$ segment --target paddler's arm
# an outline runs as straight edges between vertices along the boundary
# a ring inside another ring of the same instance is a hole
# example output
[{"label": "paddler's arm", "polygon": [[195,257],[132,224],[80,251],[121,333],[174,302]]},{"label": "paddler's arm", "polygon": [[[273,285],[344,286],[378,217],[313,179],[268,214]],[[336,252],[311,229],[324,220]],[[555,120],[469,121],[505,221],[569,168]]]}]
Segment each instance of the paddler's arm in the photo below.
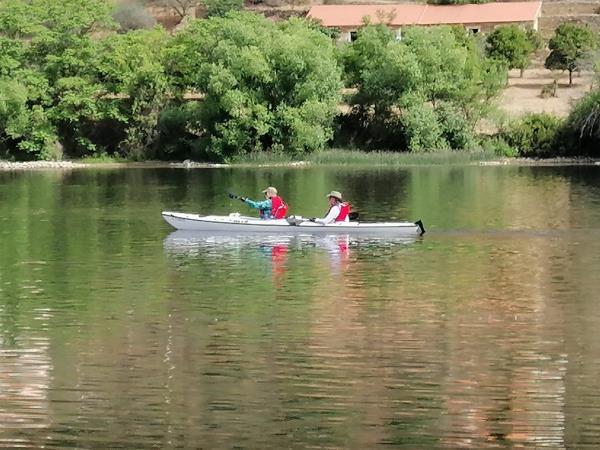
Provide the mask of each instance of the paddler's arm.
[{"label": "paddler's arm", "polygon": [[338,205],[333,205],[335,206],[331,207],[327,215],[323,219],[319,218],[315,219],[315,222],[322,224],[327,224],[334,223],[336,218],[340,213],[340,206]]},{"label": "paddler's arm", "polygon": [[261,201],[254,201],[244,197],[243,202],[252,208],[256,209],[263,210],[271,209],[271,200],[269,199]]}]

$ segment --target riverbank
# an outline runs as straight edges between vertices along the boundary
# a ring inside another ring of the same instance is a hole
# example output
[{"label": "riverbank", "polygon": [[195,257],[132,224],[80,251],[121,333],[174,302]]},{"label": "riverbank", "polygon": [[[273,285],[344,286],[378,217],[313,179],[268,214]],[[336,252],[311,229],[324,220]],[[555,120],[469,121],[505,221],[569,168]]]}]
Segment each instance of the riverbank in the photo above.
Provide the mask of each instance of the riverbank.
[{"label": "riverbank", "polygon": [[32,161],[20,162],[4,161],[0,160],[0,171],[16,171],[39,170],[46,170],[50,169],[55,170],[68,170],[84,168],[90,166],[87,164],[70,161]]},{"label": "riverbank", "polygon": [[500,158],[492,152],[443,152],[418,154],[383,152],[368,152],[349,150],[331,150],[307,156],[306,160],[296,161],[277,155],[249,156],[245,158],[239,158],[229,163],[212,163],[187,160],[183,161],[146,161],[142,162],[118,160],[113,161],[91,162],[84,160],[62,161],[34,161],[22,162],[0,161],[0,171],[68,170],[83,169],[132,169],[136,168],[153,169],[159,168],[182,169],[256,167],[293,167],[298,168],[314,166],[353,166],[394,167],[472,165],[491,166],[548,166],[589,165],[600,166],[600,159],[582,158],[550,158],[546,159],[524,158]]}]

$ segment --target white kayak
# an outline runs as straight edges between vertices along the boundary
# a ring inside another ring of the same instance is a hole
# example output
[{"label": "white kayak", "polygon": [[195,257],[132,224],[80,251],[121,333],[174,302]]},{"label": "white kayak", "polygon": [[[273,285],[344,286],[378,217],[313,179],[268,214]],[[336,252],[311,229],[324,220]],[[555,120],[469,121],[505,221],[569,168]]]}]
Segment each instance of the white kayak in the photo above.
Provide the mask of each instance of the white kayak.
[{"label": "white kayak", "polygon": [[392,235],[420,236],[426,232],[421,221],[413,222],[362,222],[358,221],[340,222],[325,225],[309,221],[308,219],[297,216],[291,216],[285,219],[264,220],[254,217],[243,216],[238,213],[233,213],[226,216],[211,215],[207,216],[202,216],[195,214],[165,211],[161,213],[165,221],[178,230],[222,232],[249,232],[254,233],[258,232],[275,233],[283,232],[290,233],[326,233],[330,234],[347,233],[394,234]]}]

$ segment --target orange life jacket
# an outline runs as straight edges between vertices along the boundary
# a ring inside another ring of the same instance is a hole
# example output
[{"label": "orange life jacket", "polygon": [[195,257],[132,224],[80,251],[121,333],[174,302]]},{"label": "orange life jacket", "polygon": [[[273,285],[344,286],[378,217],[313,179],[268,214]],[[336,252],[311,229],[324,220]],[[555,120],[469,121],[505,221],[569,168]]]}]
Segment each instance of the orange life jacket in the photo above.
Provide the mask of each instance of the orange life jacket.
[{"label": "orange life jacket", "polygon": [[284,202],[282,198],[278,196],[272,196],[271,199],[271,216],[275,219],[280,219],[285,218],[288,209],[288,205]]},{"label": "orange life jacket", "polygon": [[340,212],[337,217],[336,216],[335,222],[341,222],[345,221],[348,216],[350,212],[350,204],[345,202],[344,202],[340,204]]}]

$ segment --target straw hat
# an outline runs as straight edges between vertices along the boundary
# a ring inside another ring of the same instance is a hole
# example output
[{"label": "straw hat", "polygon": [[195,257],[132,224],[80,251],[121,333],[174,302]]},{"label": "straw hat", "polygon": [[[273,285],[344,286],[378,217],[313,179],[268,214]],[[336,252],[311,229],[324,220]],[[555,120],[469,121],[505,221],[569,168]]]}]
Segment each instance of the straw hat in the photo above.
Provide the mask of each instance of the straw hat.
[{"label": "straw hat", "polygon": [[326,197],[328,198],[333,197],[339,200],[340,201],[342,201],[342,194],[338,191],[331,191]]},{"label": "straw hat", "polygon": [[262,191],[265,194],[277,195],[278,190],[274,187],[270,186],[271,187],[268,187]]}]

